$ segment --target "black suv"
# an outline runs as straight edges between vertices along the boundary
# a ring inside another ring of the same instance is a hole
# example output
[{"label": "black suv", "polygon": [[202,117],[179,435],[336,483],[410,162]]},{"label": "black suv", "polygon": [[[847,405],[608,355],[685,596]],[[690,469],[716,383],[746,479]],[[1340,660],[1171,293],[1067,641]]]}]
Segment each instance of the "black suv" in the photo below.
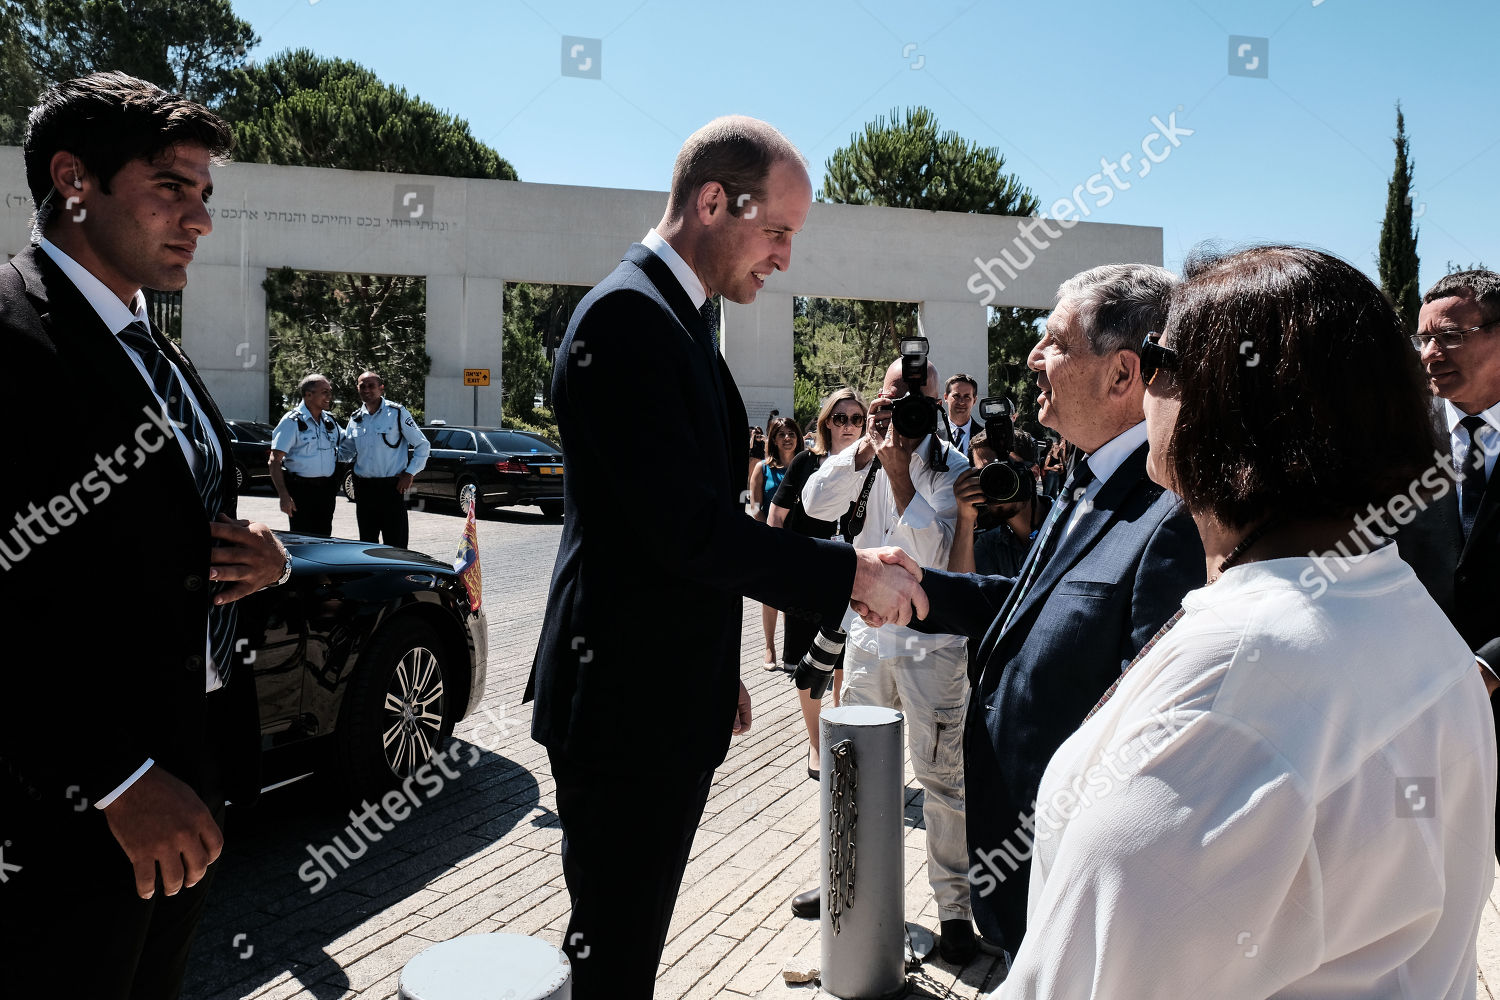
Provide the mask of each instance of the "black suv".
[{"label": "black suv", "polygon": [[416,495],[454,500],[463,511],[472,496],[481,507],[538,505],[546,516],[560,516],[563,511],[563,457],[559,447],[534,433],[507,428],[442,425],[431,425],[420,428],[433,446],[424,470],[415,477],[413,487]]}]

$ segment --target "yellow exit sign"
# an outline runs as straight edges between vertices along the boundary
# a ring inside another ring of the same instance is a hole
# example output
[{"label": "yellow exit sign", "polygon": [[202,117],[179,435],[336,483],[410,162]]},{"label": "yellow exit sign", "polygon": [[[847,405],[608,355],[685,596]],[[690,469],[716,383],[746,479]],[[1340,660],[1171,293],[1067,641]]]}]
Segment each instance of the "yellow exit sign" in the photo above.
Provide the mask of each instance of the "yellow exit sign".
[{"label": "yellow exit sign", "polygon": [[482,369],[464,369],[464,385],[469,386],[490,386],[490,369],[486,368]]}]

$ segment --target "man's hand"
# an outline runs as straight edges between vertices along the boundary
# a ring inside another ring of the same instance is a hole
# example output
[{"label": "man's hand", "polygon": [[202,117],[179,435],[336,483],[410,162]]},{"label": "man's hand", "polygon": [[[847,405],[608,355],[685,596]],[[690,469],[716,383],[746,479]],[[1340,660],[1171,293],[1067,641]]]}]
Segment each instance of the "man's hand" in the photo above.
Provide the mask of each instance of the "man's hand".
[{"label": "man's hand", "polygon": [[281,512],[289,517],[295,513],[297,509],[294,501],[289,495],[280,497],[280,508]]},{"label": "man's hand", "polygon": [[259,522],[237,521],[222,514],[210,526],[211,535],[217,543],[211,550],[210,580],[231,583],[213,598],[216,604],[226,604],[244,597],[274,583],[283,573],[287,556],[286,551],[269,526]]},{"label": "man's hand", "polygon": [[980,470],[971,468],[961,473],[953,485],[953,492],[957,506],[957,526],[956,531],[965,529],[972,531],[977,522],[980,508],[986,502],[986,498],[980,486],[979,479]]},{"label": "man's hand", "polygon": [[201,880],[210,864],[219,857],[223,844],[223,835],[207,807],[188,786],[157,765],[153,765],[103,811],[111,831],[133,866],[138,895],[145,900],[154,895],[158,866],[164,889],[169,897]]},{"label": "man's hand", "polygon": [[925,618],[930,608],[927,597],[919,584],[922,574],[921,568],[905,551],[893,546],[878,549],[856,549],[857,564],[851,603],[858,602],[886,622],[906,625],[914,618]]},{"label": "man's hand", "polygon": [[414,477],[410,473],[403,472],[397,476],[397,484],[398,493],[405,494],[411,489]]},{"label": "man's hand", "polygon": [[1476,666],[1479,670],[1481,677],[1485,684],[1487,695],[1493,695],[1497,689],[1500,689],[1500,677],[1497,677],[1494,671],[1483,661],[1476,658]]},{"label": "man's hand", "polygon": [[739,684],[739,688],[735,719],[732,725],[732,735],[741,735],[749,731],[751,727],[751,697],[742,680]]}]

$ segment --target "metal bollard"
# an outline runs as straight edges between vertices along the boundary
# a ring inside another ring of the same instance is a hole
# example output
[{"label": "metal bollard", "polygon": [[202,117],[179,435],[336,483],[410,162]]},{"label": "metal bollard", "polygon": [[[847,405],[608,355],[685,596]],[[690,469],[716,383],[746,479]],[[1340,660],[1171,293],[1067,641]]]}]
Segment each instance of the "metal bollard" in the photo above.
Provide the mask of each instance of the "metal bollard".
[{"label": "metal bollard", "polygon": [[399,1000],[571,1000],[571,966],[563,951],[538,939],[518,934],[491,933],[461,936],[429,947],[405,963],[399,979]]},{"label": "metal bollard", "polygon": [[903,714],[893,709],[870,706],[843,706],[822,711],[820,721],[821,772],[820,789],[821,984],[824,991],[843,1000],[871,1000],[899,995],[905,991],[904,856]]}]

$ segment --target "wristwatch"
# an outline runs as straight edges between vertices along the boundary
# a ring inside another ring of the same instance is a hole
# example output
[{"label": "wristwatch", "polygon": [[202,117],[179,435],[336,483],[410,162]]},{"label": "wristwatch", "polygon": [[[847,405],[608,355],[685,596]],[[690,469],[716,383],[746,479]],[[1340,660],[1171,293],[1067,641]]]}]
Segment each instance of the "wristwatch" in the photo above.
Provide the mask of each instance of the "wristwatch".
[{"label": "wristwatch", "polygon": [[292,574],[293,562],[291,554],[288,551],[282,574],[271,586],[280,586],[286,583],[290,578]]}]

